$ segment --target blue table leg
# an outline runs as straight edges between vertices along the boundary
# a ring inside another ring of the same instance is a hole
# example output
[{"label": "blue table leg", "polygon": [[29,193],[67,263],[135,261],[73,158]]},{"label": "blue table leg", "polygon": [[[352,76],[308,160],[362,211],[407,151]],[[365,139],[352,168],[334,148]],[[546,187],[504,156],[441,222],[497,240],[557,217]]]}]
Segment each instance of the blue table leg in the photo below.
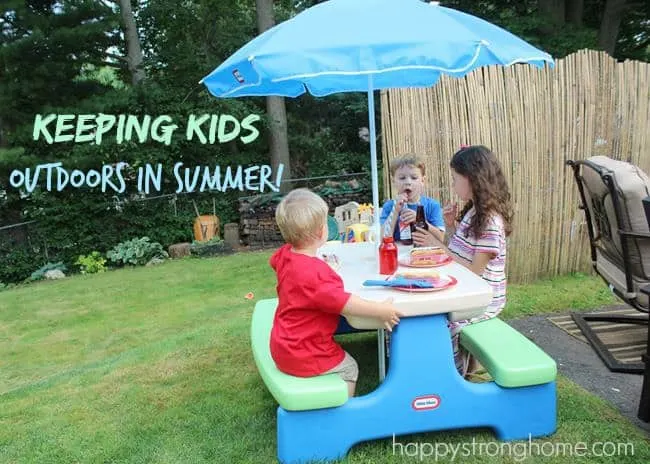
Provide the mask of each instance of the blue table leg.
[{"label": "blue table leg", "polygon": [[386,378],[376,390],[364,396],[353,398],[340,407],[308,411],[287,411],[278,407],[278,459],[284,463],[296,463],[316,459],[332,460],[344,457],[354,444],[375,439],[429,431],[477,427],[492,427],[501,440],[524,439],[552,434],[556,427],[556,395],[555,382],[535,386],[515,388],[501,388],[493,382],[479,384],[468,382],[460,376],[454,365],[451,342],[445,314],[419,317],[403,318],[391,336],[391,361]]}]

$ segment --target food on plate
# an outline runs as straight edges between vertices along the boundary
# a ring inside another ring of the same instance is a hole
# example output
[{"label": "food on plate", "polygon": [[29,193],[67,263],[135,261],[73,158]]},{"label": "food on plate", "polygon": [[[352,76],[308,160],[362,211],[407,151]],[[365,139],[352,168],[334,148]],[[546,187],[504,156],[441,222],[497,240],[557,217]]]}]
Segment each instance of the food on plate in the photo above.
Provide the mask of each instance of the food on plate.
[{"label": "food on plate", "polygon": [[434,281],[434,282],[440,280],[440,273],[433,269],[411,269],[407,270],[401,271],[394,276],[409,279],[424,279]]},{"label": "food on plate", "polygon": [[446,259],[446,255],[445,251],[440,248],[436,247],[420,247],[416,248],[413,248],[410,253],[410,261],[411,265],[431,265],[436,264]]}]

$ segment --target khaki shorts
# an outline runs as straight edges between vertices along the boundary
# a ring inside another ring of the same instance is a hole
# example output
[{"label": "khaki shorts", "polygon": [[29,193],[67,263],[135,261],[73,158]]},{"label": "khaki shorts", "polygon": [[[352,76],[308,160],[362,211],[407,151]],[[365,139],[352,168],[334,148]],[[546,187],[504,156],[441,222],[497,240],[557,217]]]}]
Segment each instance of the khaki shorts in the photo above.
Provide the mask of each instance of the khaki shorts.
[{"label": "khaki shorts", "polygon": [[323,374],[337,373],[341,376],[344,381],[351,382],[356,382],[358,378],[359,372],[358,365],[355,360],[349,353],[345,352],[345,356],[343,360],[336,366],[328,371],[324,372]]}]

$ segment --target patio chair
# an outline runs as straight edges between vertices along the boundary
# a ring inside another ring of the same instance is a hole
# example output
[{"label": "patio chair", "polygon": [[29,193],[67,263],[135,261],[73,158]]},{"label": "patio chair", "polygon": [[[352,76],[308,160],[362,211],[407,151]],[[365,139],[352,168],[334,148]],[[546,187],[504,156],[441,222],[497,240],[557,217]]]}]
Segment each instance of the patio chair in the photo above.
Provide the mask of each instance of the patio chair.
[{"label": "patio chair", "polygon": [[[639,408],[639,418],[650,422],[650,364],[648,360],[650,344],[646,346],[646,353],[638,363],[633,365],[618,362],[592,330],[587,322],[594,321],[629,324],[648,324],[650,280],[650,179],[639,167],[603,156],[596,156],[585,160],[576,161],[570,160],[566,163],[572,167],[575,180],[580,194],[581,208],[585,213],[593,267],[619,298],[643,314],[636,316],[621,316],[573,313],[572,317],[611,372],[645,373],[641,404]],[[650,331],[647,338],[650,343]]]}]

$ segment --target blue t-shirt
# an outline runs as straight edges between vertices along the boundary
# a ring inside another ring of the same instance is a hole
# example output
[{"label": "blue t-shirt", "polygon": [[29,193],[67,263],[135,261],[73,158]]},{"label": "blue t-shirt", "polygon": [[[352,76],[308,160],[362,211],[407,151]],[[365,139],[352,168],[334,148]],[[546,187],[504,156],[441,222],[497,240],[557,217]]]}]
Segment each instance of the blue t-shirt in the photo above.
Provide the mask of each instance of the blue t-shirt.
[{"label": "blue t-shirt", "polygon": [[[425,220],[430,224],[444,231],[445,227],[441,205],[435,199],[421,195],[419,204],[424,205]],[[395,201],[393,200],[389,200],[383,205],[380,217],[380,222],[383,228],[384,223],[394,207]],[[393,236],[396,241],[399,240],[399,221],[396,221],[395,228]],[[410,203],[405,205],[413,211],[417,210],[418,203]]]}]

